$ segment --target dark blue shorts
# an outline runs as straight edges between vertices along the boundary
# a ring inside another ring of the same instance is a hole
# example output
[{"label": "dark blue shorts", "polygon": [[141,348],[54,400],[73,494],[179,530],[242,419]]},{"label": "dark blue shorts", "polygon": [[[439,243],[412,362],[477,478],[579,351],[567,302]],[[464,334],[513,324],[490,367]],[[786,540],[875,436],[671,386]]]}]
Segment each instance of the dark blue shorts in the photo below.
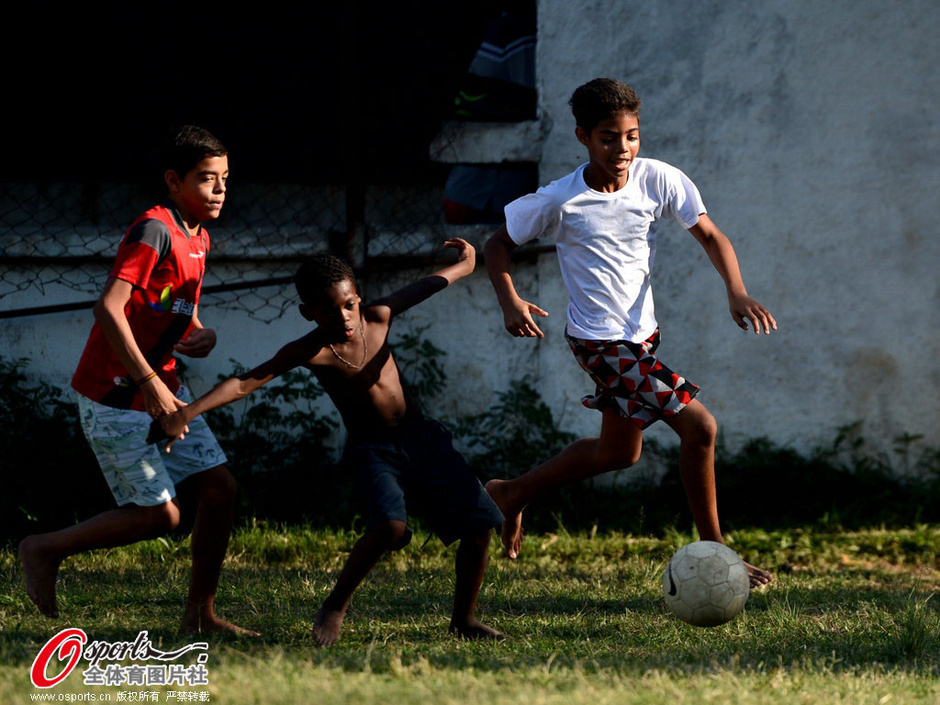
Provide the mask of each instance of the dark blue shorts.
[{"label": "dark blue shorts", "polygon": [[[409,513],[426,521],[430,528],[447,546],[462,537],[481,533],[500,526],[503,521],[503,516],[463,457],[453,446],[451,433],[436,420],[417,417],[396,428],[383,429],[367,437],[351,436],[347,444],[344,458],[351,470],[355,486],[363,501],[370,528],[390,520],[406,522]],[[401,549],[410,542],[411,532],[409,528],[402,543],[394,549]]]}]

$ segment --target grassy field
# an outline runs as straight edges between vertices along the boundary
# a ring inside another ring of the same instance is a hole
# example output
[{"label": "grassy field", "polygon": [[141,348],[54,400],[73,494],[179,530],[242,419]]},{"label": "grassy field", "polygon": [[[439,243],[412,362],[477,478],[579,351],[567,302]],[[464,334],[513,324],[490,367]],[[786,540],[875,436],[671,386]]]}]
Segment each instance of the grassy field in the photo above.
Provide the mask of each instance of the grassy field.
[{"label": "grassy field", "polygon": [[659,538],[618,535],[529,535],[520,560],[510,562],[498,556],[496,541],[480,604],[480,619],[510,636],[497,643],[462,642],[447,635],[454,551],[417,533],[411,546],[381,563],[356,595],[340,645],[326,651],[314,648],[308,631],[355,538],[352,533],[258,526],[239,530],[233,538],[217,606],[221,615],[264,633],[260,639],[209,638],[208,686],[90,686],[83,683],[84,662],[55,688],[42,692],[30,685],[29,668],[42,646],[60,629],[78,626],[93,641],[131,641],[144,629],[153,643],[167,652],[198,640],[176,634],[189,568],[188,539],[161,540],[75,557],[64,564],[59,583],[61,620],[41,618],[25,596],[13,548],[0,552],[0,703],[31,703],[43,692],[62,702],[98,702],[333,703],[583,705],[638,703],[940,703],[940,527],[919,526],[903,530],[827,533],[808,530],[767,533],[752,531],[730,534],[728,542],[748,560],[775,569],[775,584],[752,592],[744,612],[728,624],[707,630],[688,626],[669,613],[662,598],[661,571],[674,550],[693,538],[677,534]]}]

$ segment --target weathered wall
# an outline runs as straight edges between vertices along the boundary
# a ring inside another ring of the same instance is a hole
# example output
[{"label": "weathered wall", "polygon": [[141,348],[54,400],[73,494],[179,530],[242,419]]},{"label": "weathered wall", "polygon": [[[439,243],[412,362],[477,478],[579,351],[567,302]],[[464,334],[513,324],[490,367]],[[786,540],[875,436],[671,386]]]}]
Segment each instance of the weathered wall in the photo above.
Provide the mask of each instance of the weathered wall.
[{"label": "weathered wall", "polygon": [[[940,5],[929,1],[797,2],[622,2],[618,0],[541,0],[539,28],[539,72],[542,118],[553,126],[543,147],[540,171],[543,183],[568,172],[584,159],[584,149],[576,142],[567,101],[576,86],[596,76],[612,76],[632,84],[642,98],[641,155],[663,159],[682,168],[699,186],[712,217],[734,241],[750,293],[772,309],[781,329],[760,340],[740,332],[727,314],[723,286],[695,241],[679,228],[669,229],[656,266],[654,289],[664,337],[663,357],[704,389],[701,400],[715,413],[730,441],[759,434],[804,448],[834,438],[837,427],[862,419],[869,438],[886,443],[905,433],[923,434],[937,446],[940,368],[933,353],[940,345],[937,268],[940,250],[934,213],[940,181],[937,31],[940,27]],[[564,302],[551,264],[541,265],[537,300],[554,313],[540,357],[542,374],[572,419],[583,382],[564,373],[573,363],[554,354],[562,344]]]},{"label": "weathered wall", "polygon": [[[838,428],[862,419],[868,438],[890,448],[892,439],[906,433],[924,435],[926,444],[940,445],[940,366],[934,353],[940,346],[940,293],[936,271],[940,255],[934,215],[940,178],[937,123],[940,5],[928,0],[834,2],[662,1],[643,3],[618,0],[540,0],[538,66],[541,118],[535,129],[508,131],[537,141],[527,154],[539,154],[542,182],[565,174],[584,159],[566,101],[576,86],[596,76],[611,75],[633,84],[643,100],[641,154],[679,165],[699,186],[712,217],[734,241],[750,293],[773,310],[781,329],[768,338],[741,333],[729,318],[722,284],[695,241],[678,227],[665,228],[654,284],[664,340],[661,352],[669,364],[704,388],[700,399],[716,414],[729,444],[760,435],[804,449],[833,440]],[[566,298],[553,254],[515,269],[521,293],[550,311],[542,341],[512,339],[507,334],[483,269],[408,314],[400,327],[430,323],[426,336],[448,352],[449,394],[438,406],[445,415],[479,412],[516,376],[531,375],[565,427],[585,435],[597,432],[599,416],[578,404],[590,385],[562,341]],[[211,357],[191,363],[194,386],[203,392],[234,358],[247,365],[265,358],[282,342],[302,333],[305,325],[293,311],[271,324],[218,308],[209,296],[203,301],[203,319],[219,330],[220,346]],[[0,353],[32,357],[51,380],[66,386],[90,324],[89,311],[6,321],[0,330]],[[47,291],[19,305],[49,305],[72,295]],[[485,233],[453,229],[480,244]],[[668,428],[650,432],[671,443]],[[380,293],[377,282],[367,282],[369,293]]]}]

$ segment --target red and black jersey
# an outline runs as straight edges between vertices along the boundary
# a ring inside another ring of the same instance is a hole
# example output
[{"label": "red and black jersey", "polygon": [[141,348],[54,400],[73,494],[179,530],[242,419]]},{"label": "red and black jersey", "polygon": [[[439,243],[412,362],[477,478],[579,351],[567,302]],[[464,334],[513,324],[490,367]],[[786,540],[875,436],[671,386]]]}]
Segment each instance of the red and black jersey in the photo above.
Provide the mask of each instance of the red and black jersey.
[{"label": "red and black jersey", "polygon": [[[136,219],[122,239],[110,276],[129,282],[134,288],[125,312],[135,339],[142,353],[170,390],[175,392],[179,386],[176,374],[176,361],[172,354],[174,345],[187,334],[199,299],[209,245],[208,232],[201,227],[197,235],[190,237],[174,207],[170,203],[152,208]],[[144,410],[143,395],[115,354],[99,324],[95,321],[72,382],[72,387],[88,398],[111,407]]]}]

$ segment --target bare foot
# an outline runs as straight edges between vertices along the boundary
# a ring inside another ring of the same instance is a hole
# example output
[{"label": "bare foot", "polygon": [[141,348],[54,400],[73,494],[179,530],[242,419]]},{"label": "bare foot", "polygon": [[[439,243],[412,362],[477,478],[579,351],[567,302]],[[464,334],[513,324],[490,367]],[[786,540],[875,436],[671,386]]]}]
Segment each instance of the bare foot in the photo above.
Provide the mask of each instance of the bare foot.
[{"label": "bare foot", "polygon": [[57,606],[55,587],[60,559],[49,555],[42,550],[39,537],[33,536],[28,536],[19,544],[19,556],[24,572],[24,580],[28,596],[36,605],[42,614],[51,618],[59,618],[59,613]]},{"label": "bare foot", "polygon": [[505,635],[487,626],[476,620],[472,620],[464,624],[450,623],[449,632],[456,635],[460,638],[471,640],[494,639],[506,639]]},{"label": "bare foot", "polygon": [[747,569],[751,588],[759,587],[770,583],[773,579],[773,575],[766,571],[758,568],[746,562],[745,565]]},{"label": "bare foot", "polygon": [[516,510],[508,506],[504,487],[506,480],[493,479],[487,482],[485,486],[486,491],[497,505],[504,516],[504,520],[501,530],[501,539],[504,549],[504,555],[511,559],[516,559],[521,551],[524,534],[522,524],[522,509]]},{"label": "bare foot", "polygon": [[244,636],[259,637],[260,633],[240,627],[213,615],[207,616],[193,616],[185,615],[180,626],[180,632],[184,634],[201,634],[205,633],[224,634],[229,634],[237,636]]},{"label": "bare foot", "polygon": [[340,610],[332,610],[324,607],[317,614],[312,632],[315,641],[319,647],[328,647],[336,644],[339,638],[342,628],[345,612]]}]

